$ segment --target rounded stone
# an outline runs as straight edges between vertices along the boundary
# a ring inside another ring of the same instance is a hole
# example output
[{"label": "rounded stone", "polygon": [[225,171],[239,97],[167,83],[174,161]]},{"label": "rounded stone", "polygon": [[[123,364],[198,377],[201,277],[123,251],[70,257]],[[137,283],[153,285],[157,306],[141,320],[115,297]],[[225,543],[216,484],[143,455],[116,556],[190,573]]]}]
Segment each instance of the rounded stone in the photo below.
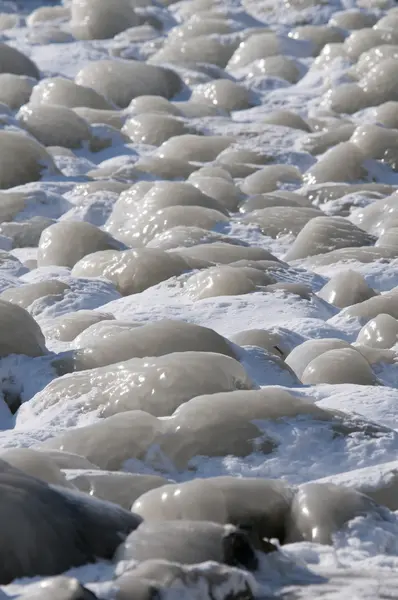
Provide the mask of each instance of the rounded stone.
[{"label": "rounded stone", "polygon": [[359,333],[358,332],[357,342],[373,348],[377,348],[388,349],[393,347],[398,341],[398,321],[392,315],[380,313],[363,326]]},{"label": "rounded stone", "polygon": [[344,308],[351,305],[362,302],[379,294],[367,284],[363,276],[357,272],[350,269],[332,276],[328,283],[318,292],[318,296],[328,302],[340,308]]},{"label": "rounded stone", "polygon": [[41,144],[26,134],[7,130],[2,130],[0,133],[0,189],[6,189],[25,184],[31,182],[40,180],[44,173],[55,175],[58,171],[51,156]]},{"label": "rounded stone", "polygon": [[167,98],[172,98],[182,89],[182,83],[180,77],[172,70],[133,60],[100,60],[87,63],[76,75],[75,81],[78,85],[86,86],[104,97],[110,102],[122,108],[126,108],[134,97],[145,95],[158,95]]},{"label": "rounded stone", "polygon": [[9,73],[0,73],[0,101],[4,103],[13,110],[18,109],[24,104],[28,103],[33,89],[37,82],[34,78],[21,75],[17,75]]},{"label": "rounded stone", "polygon": [[90,128],[86,121],[80,117],[72,110],[64,106],[27,104],[20,109],[17,117],[22,126],[41,143],[45,146],[61,146],[72,149],[77,149],[82,147],[84,143],[89,143],[92,137]]},{"label": "rounded stone", "polygon": [[40,239],[37,258],[39,266],[46,266],[53,265],[64,266],[72,268],[80,259],[89,254],[101,250],[107,250],[124,247],[121,244],[109,235],[90,223],[75,221],[62,221],[52,225],[43,231]]},{"label": "rounded stone", "polygon": [[313,385],[325,383],[330,384],[338,384],[347,383],[359,385],[374,385],[378,382],[367,360],[354,348],[336,348],[325,352],[312,360],[305,369],[301,378],[302,383],[306,385]]},{"label": "rounded stone", "polygon": [[114,105],[106,100],[105,97],[98,93],[89,86],[79,85],[68,79],[60,77],[42,79],[34,88],[30,100],[30,104],[45,104],[65,106],[69,108],[82,107],[103,110],[109,110],[114,108]]}]

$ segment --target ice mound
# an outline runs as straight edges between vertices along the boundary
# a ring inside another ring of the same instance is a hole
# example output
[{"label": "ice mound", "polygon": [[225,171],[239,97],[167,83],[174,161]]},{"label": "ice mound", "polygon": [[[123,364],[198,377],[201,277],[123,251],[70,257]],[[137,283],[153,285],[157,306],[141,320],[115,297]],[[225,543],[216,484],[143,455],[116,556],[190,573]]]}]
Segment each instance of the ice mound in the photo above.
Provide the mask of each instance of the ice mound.
[{"label": "ice mound", "polygon": [[74,404],[79,407],[81,413],[99,409],[99,415],[103,418],[119,413],[134,410],[143,410],[155,416],[169,416],[183,403],[198,395],[245,389],[251,389],[254,385],[240,363],[227,356],[210,352],[185,351],[172,353],[152,358],[136,358],[109,366],[95,368],[56,379],[35,396],[28,409],[38,415],[56,404],[65,406]]},{"label": "ice mound", "polygon": [[50,226],[44,230],[40,238],[38,249],[38,265],[43,266],[54,265],[72,267],[87,255],[101,251],[107,251],[116,248],[123,248],[123,245],[109,235],[90,223],[70,221],[63,221]]},{"label": "ice mound", "polygon": [[41,144],[30,136],[21,132],[1,130],[0,133],[0,189],[8,189],[28,183],[40,180],[44,174],[49,174],[56,175],[58,171],[51,156]]},{"label": "ice mound", "polygon": [[[16,578],[38,575],[55,575],[61,573],[71,567],[92,562],[95,556],[111,559],[122,538],[139,525],[140,518],[118,507],[74,493],[59,487],[52,487],[37,479],[24,474],[2,460],[1,465],[1,484],[3,491],[1,498],[1,510],[10,526],[8,533],[3,532],[4,538],[7,542],[0,576],[3,585]],[[15,535],[14,526],[22,526],[26,532],[30,532],[31,546],[21,545],[19,537]],[[39,553],[37,549],[38,539],[45,543]]]}]

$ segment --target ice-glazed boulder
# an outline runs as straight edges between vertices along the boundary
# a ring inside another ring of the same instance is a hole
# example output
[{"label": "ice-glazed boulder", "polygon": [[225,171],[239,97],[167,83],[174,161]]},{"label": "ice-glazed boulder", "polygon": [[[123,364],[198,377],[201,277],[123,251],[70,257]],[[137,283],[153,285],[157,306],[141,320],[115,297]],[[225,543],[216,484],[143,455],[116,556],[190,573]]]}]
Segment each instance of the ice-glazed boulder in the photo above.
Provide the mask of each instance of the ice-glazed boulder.
[{"label": "ice-glazed boulder", "polygon": [[74,486],[81,491],[97,498],[117,504],[126,510],[130,510],[134,502],[141,496],[150,490],[164,485],[168,483],[166,479],[160,476],[117,472],[96,470],[92,471],[87,471],[76,470],[76,471],[67,471],[68,483]]},{"label": "ice-glazed boulder", "polygon": [[28,591],[26,595],[27,600],[53,600],[53,598],[57,598],[57,600],[96,600],[97,598],[95,594],[83,586],[77,579],[60,575],[56,577],[41,580],[38,584]]},{"label": "ice-glazed boulder", "polygon": [[359,148],[351,142],[342,142],[329,150],[319,159],[317,163],[313,166],[305,173],[304,178],[308,184],[322,183],[334,181],[335,182],[353,181],[364,178],[367,172],[363,164],[366,158]]},{"label": "ice-glazed boulder", "polygon": [[216,232],[193,226],[177,226],[169,229],[153,238],[147,245],[147,247],[158,248],[164,250],[180,249],[185,247],[200,246],[207,244],[212,244],[216,242],[223,242],[234,245],[241,245],[239,239],[224,235]]},{"label": "ice-glazed boulder", "polygon": [[[3,525],[3,542],[0,578],[2,586],[17,578],[59,574],[71,568],[94,562],[98,557],[110,561],[119,543],[141,522],[139,517],[119,507],[61,487],[52,487],[40,480],[29,476],[2,460],[0,478],[1,494],[0,509]],[[16,534],[16,529],[21,528],[28,536],[29,544],[21,543],[21,537]]]},{"label": "ice-glazed boulder", "polygon": [[321,51],[327,44],[340,43],[344,41],[345,37],[345,33],[340,28],[328,25],[329,26],[303,25],[292,30],[289,35],[292,39],[306,41],[310,43],[313,56],[318,56]]},{"label": "ice-glazed boulder", "polygon": [[210,162],[216,159],[219,154],[235,142],[234,137],[217,135],[209,136],[202,136],[190,134],[179,136],[170,139],[161,145],[157,152],[160,157],[168,158],[183,157],[185,160],[199,162]]},{"label": "ice-glazed boulder", "polygon": [[[155,416],[169,416],[183,403],[196,396],[240,389],[250,389],[254,386],[241,364],[228,356],[211,352],[199,352],[185,351],[152,358],[135,358],[116,364],[67,375],[52,381],[32,399],[31,406],[36,415],[58,403],[61,408],[69,404],[81,407],[80,411],[98,410],[99,417],[107,417],[119,413],[134,410],[142,410]],[[96,393],[90,395],[90,389]]]},{"label": "ice-glazed boulder", "polygon": [[111,102],[120,107],[126,108],[134,97],[151,94],[171,98],[177,94],[182,87],[182,82],[179,76],[172,70],[133,60],[100,60],[89,62],[80,70],[75,79],[76,84],[91,88]]},{"label": "ice-glazed boulder", "polygon": [[108,313],[91,310],[78,310],[78,311],[67,313],[52,320],[50,324],[46,329],[46,335],[51,338],[67,342],[74,340],[78,335],[92,325],[107,320],[114,320],[114,316]]},{"label": "ice-glazed boulder", "polygon": [[175,562],[152,559],[139,563],[133,570],[129,569],[116,579],[115,583],[116,593],[115,600],[129,600],[133,597],[137,600],[150,600],[159,595],[186,596],[190,598],[197,596],[203,598],[203,590],[206,589],[206,596],[225,600],[246,596],[251,599],[255,597],[258,587],[254,578],[249,572],[242,569],[214,562],[208,562],[196,565],[185,565]]},{"label": "ice-glazed boulder", "polygon": [[33,61],[24,54],[15,48],[1,42],[0,45],[0,72],[26,76],[36,79],[40,79],[40,74],[39,70]]},{"label": "ice-glazed boulder", "polygon": [[283,419],[306,418],[327,423],[336,435],[345,435],[350,431],[358,430],[363,425],[346,423],[343,416],[331,411],[324,410],[311,403],[294,397],[287,391],[281,388],[268,386],[260,390],[227,392],[197,397],[181,405],[167,422],[167,432],[158,440],[160,455],[167,457],[177,469],[184,470],[194,466],[193,459],[200,456],[213,457],[222,457],[226,456],[245,457],[254,452],[273,453],[279,442],[273,436],[273,423]]},{"label": "ice-glazed boulder", "polygon": [[298,61],[292,58],[281,55],[275,55],[260,59],[251,64],[250,73],[255,76],[257,75],[273,77],[281,79],[293,84],[298,82],[301,78],[304,72],[304,70]]},{"label": "ice-glazed boulder", "polygon": [[398,101],[389,101],[380,105],[374,109],[374,121],[388,128],[398,129]]},{"label": "ice-glazed boulder", "polygon": [[398,69],[398,60],[391,58],[380,62],[368,71],[362,78],[359,83],[369,99],[369,106],[381,104],[390,101],[394,101],[398,100],[398,85],[397,81]]},{"label": "ice-glazed boulder", "polygon": [[144,95],[134,98],[124,112],[130,116],[134,116],[145,113],[159,113],[179,117],[183,116],[182,111],[178,108],[179,103],[173,103],[163,97],[154,95]]},{"label": "ice-glazed boulder", "polygon": [[288,521],[287,532],[287,539],[288,543],[303,541],[324,544],[331,544],[333,534],[337,533],[347,522],[356,517],[372,514],[381,517],[380,507],[367,496],[349,488],[332,484],[309,483],[301,486],[293,500],[290,517]]},{"label": "ice-glazed boulder", "polygon": [[283,359],[285,359],[292,350],[295,344],[289,341],[289,331],[278,327],[271,330],[261,329],[255,329],[245,330],[231,336],[230,337],[231,341],[241,346],[257,346]]},{"label": "ice-glazed boulder", "polygon": [[383,44],[379,46],[375,46],[361,55],[357,63],[352,68],[350,71],[350,76],[358,80],[362,79],[367,74],[371,68],[373,68],[383,61],[389,59],[394,59],[398,58],[398,45]]},{"label": "ice-glazed boulder", "polygon": [[239,190],[232,181],[230,181],[223,177],[211,176],[203,176],[195,172],[188,178],[192,185],[207,195],[216,200],[226,209],[230,211],[235,212],[237,209],[242,196]]},{"label": "ice-glazed boulder", "polygon": [[141,516],[145,521],[194,520],[212,521],[223,524],[230,523],[247,529],[253,542],[259,544],[263,538],[277,538],[283,543],[285,520],[291,504],[293,493],[289,486],[281,481],[256,478],[241,478],[225,476],[206,479],[197,479],[183,483],[167,484],[147,492],[137,499],[132,507],[132,511]]},{"label": "ice-glazed boulder", "polygon": [[378,369],[378,365],[381,363],[385,365],[393,365],[396,363],[397,355],[395,350],[390,349],[376,348],[356,342],[354,342],[353,346],[368,362],[371,366],[376,365],[376,369]]},{"label": "ice-glazed boulder", "polygon": [[26,134],[8,130],[2,130],[0,133],[0,189],[6,189],[39,180],[45,174],[56,175],[58,171],[51,156],[41,144],[31,137]]},{"label": "ice-glazed boulder", "polygon": [[275,206],[253,211],[242,217],[244,222],[258,225],[264,235],[275,238],[279,236],[288,234],[297,235],[311,219],[318,217],[323,213],[316,208]]},{"label": "ice-glazed boulder", "polygon": [[0,102],[2,102],[14,110],[29,102],[32,91],[37,82],[34,78],[26,76],[9,73],[0,73]]},{"label": "ice-glazed boulder", "polygon": [[54,220],[46,217],[35,216],[25,221],[15,222],[2,222],[0,225],[0,234],[12,239],[12,248],[37,247],[38,245],[42,231],[55,222]]},{"label": "ice-glazed boulder", "polygon": [[61,44],[75,41],[75,37],[70,34],[69,31],[65,31],[60,24],[55,25],[47,24],[46,26],[38,28],[33,28],[28,32],[27,39],[32,45],[51,44]]},{"label": "ice-glazed boulder", "polygon": [[195,101],[214,105],[227,111],[233,111],[247,109],[253,106],[253,101],[252,96],[246,88],[239,84],[230,80],[224,79],[219,79],[208,83],[197,86],[194,90],[191,97]]},{"label": "ice-glazed boulder", "polygon": [[61,281],[54,279],[26,284],[21,286],[8,288],[0,294],[0,299],[22,307],[26,309],[35,301],[44,298],[45,298],[48,303],[50,299],[54,302],[58,300],[62,300],[70,287]]},{"label": "ice-glazed boulder", "polygon": [[272,56],[287,55],[300,57],[301,56],[309,56],[311,53],[311,45],[306,42],[292,39],[275,33],[270,31],[265,33],[257,33],[252,35],[242,42],[232,56],[228,64],[228,69],[231,70],[244,67],[259,59],[264,59]]},{"label": "ice-glazed boulder", "polygon": [[115,0],[111,4],[105,0],[72,0],[71,5],[71,26],[73,34],[79,39],[85,40],[113,38],[117,34],[131,27],[139,25],[140,21],[134,10],[134,6],[141,6],[147,4],[140,2],[131,2],[128,0]]},{"label": "ice-glazed boulder", "polygon": [[82,331],[75,339],[73,346],[76,348],[82,348],[95,345],[97,341],[101,342],[103,340],[108,339],[122,332],[131,330],[142,326],[142,322],[136,321],[125,321],[113,319],[114,320],[103,320],[91,325]]},{"label": "ice-glazed boulder", "polygon": [[[311,134],[307,137],[301,140],[300,139],[301,148],[306,151],[315,156],[324,153],[330,148],[342,142],[345,142],[349,140],[355,129],[355,124],[344,124],[336,128],[332,128],[325,131],[318,132]],[[335,106],[333,110],[336,110]]]},{"label": "ice-glazed boulder", "polygon": [[70,10],[69,6],[41,6],[30,13],[26,20],[28,26],[31,27],[45,23],[58,22],[68,20],[70,16]]},{"label": "ice-glazed boulder", "polygon": [[142,196],[138,194],[137,188],[133,187],[123,192],[114,206],[106,227],[112,232],[114,223],[116,226],[115,234],[117,230],[118,223],[125,223],[127,218],[135,218],[138,220],[146,216],[154,215],[157,211],[173,206],[193,206],[216,210],[228,216],[228,212],[220,202],[204,193],[189,182],[181,182],[159,181],[154,183]]},{"label": "ice-glazed boulder", "polygon": [[275,191],[281,183],[301,183],[301,173],[296,167],[280,164],[282,165],[272,165],[266,166],[250,175],[245,178],[241,185],[242,191],[247,194],[258,194]]},{"label": "ice-glazed boulder", "polygon": [[260,270],[254,268],[244,267],[234,267],[227,265],[221,265],[203,270],[191,276],[185,283],[185,292],[194,300],[199,300],[218,296],[241,295],[256,291],[260,285],[262,287],[275,282],[274,278]]},{"label": "ice-glazed boulder", "polygon": [[364,301],[346,308],[341,314],[348,318],[357,318],[365,323],[381,314],[388,314],[398,320],[397,290],[394,289],[389,292],[376,296]]},{"label": "ice-glazed boulder", "polygon": [[267,124],[274,125],[296,129],[308,132],[311,131],[309,126],[302,117],[298,114],[291,111],[285,110],[275,110],[267,114],[263,120],[263,122]]},{"label": "ice-glazed boulder", "polygon": [[80,370],[113,364],[132,358],[153,357],[179,352],[193,351],[202,352],[213,352],[236,358],[234,350],[225,338],[209,328],[181,321],[164,319],[160,321],[122,332],[108,339],[98,340],[92,345],[87,345],[84,349],[76,351],[75,360],[75,369]]},{"label": "ice-glazed boulder", "polygon": [[176,40],[171,38],[154,54],[150,57],[150,62],[157,64],[169,63],[170,64],[182,65],[200,63],[206,63],[224,68],[235,50],[238,43],[233,40],[218,40],[217,38],[206,35],[202,35],[191,38],[185,38]]},{"label": "ice-glazed boulder", "polygon": [[102,110],[109,110],[115,107],[92,88],[79,85],[68,79],[60,77],[42,79],[34,88],[30,100],[30,104],[45,104],[65,106],[70,108],[79,107],[83,107]]},{"label": "ice-glazed boulder", "polygon": [[21,19],[19,14],[11,13],[0,12],[0,31],[3,31],[7,29],[12,29],[18,27],[21,23]]},{"label": "ice-glazed boulder", "polygon": [[189,129],[182,121],[172,116],[148,112],[149,113],[142,113],[127,120],[122,130],[134,143],[140,143],[158,146],[170,138],[176,136],[188,133]]},{"label": "ice-glazed boulder", "polygon": [[163,158],[152,155],[147,155],[141,157],[135,164],[135,168],[139,173],[141,170],[144,176],[151,175],[157,179],[172,180],[185,180],[194,171],[196,167],[187,161],[177,158],[173,159],[169,158]]},{"label": "ice-glazed boulder", "polygon": [[1,332],[0,343],[0,357],[5,357],[11,354],[21,354],[34,357],[40,356],[46,353],[45,340],[39,325],[24,308],[6,301],[0,299],[0,328]]},{"label": "ice-glazed boulder", "polygon": [[322,104],[327,108],[339,114],[353,114],[367,107],[371,104],[367,95],[361,87],[355,83],[344,83],[334,88],[331,88],[324,96]]},{"label": "ice-glazed boulder", "polygon": [[308,340],[295,347],[286,359],[286,363],[292,369],[299,379],[301,379],[304,372],[308,365],[316,358],[326,352],[333,349],[349,348],[350,347],[349,343],[342,340],[334,338],[328,338],[326,339],[314,339]]},{"label": "ice-glazed boulder", "polygon": [[339,248],[370,246],[375,244],[376,238],[358,227],[343,217],[331,217],[321,216],[311,220],[302,228],[293,244],[285,256],[286,261],[305,258],[309,256],[326,253]]},{"label": "ice-glazed boulder", "polygon": [[375,29],[363,28],[353,32],[344,40],[344,48],[349,58],[352,62],[356,62],[362,54],[374,47],[384,44],[396,44],[398,41],[398,37],[396,32],[389,32]]},{"label": "ice-glazed boulder", "polygon": [[346,10],[335,12],[329,20],[329,24],[344,29],[351,31],[354,30],[372,27],[376,23],[377,19],[376,15],[355,9]]},{"label": "ice-glazed boulder", "polygon": [[207,521],[187,521],[146,522],[141,524],[137,530],[136,535],[130,534],[118,550],[115,556],[115,561],[136,561],[140,563],[147,560],[156,559],[162,559],[188,565],[211,561],[239,567],[243,569],[253,571],[257,569],[258,561],[254,548],[245,533],[231,525],[223,525]]},{"label": "ice-glazed boulder", "polygon": [[119,248],[123,248],[123,245],[108,234],[90,223],[81,221],[62,221],[52,225],[43,231],[40,239],[37,258],[39,266],[45,266],[54,265],[72,267],[81,259],[91,253]]},{"label": "ice-glazed boulder", "polygon": [[23,448],[16,447],[14,448],[8,448],[0,450],[0,460],[4,461],[28,475],[46,482],[47,483],[57,485],[68,488],[73,488],[73,485],[69,483],[55,461],[44,452],[40,452],[32,448]]},{"label": "ice-glazed boulder", "polygon": [[27,104],[21,108],[17,117],[22,126],[41,143],[46,146],[55,146],[60,145],[67,148],[76,149],[81,148],[84,143],[88,143],[92,136],[89,126],[85,120],[80,117],[67,107],[51,105],[31,105]]},{"label": "ice-glazed boulder", "polygon": [[391,316],[392,315],[380,313],[363,326],[357,337],[357,342],[375,348],[382,348],[388,349],[395,345],[398,341],[398,320]]},{"label": "ice-glazed boulder", "polygon": [[340,272],[333,276],[318,293],[319,297],[340,308],[344,308],[351,305],[362,302],[370,298],[378,295],[376,291],[367,284],[363,276],[358,272],[348,269],[348,270]]},{"label": "ice-glazed boulder", "polygon": [[357,146],[367,158],[381,159],[388,164],[394,169],[398,168],[398,130],[390,129],[376,125],[364,125],[356,128],[351,138],[351,142],[357,145]]},{"label": "ice-glazed boulder", "polygon": [[227,148],[217,156],[217,164],[230,173],[231,177],[245,177],[254,172],[263,165],[270,161],[270,158],[266,155],[243,148],[233,149]]},{"label": "ice-glazed boulder", "polygon": [[[201,206],[180,204],[153,211],[142,212],[125,220],[124,224],[116,223],[116,228],[112,225],[107,225],[107,229],[128,246],[139,246],[146,245],[158,235],[174,227],[180,226],[197,227],[205,229],[212,230],[216,227],[229,222],[225,209],[220,206],[220,210]],[[218,204],[216,201],[208,196],[206,202],[210,204]]]},{"label": "ice-glazed boulder", "polygon": [[102,469],[116,471],[121,469],[126,461],[133,458],[140,459],[144,458],[149,448],[159,437],[164,427],[161,421],[149,414],[141,411],[131,411],[115,415],[106,419],[87,426],[67,430],[42,443],[40,447],[45,450],[52,449],[57,449],[78,454],[86,458]]},{"label": "ice-glazed boulder", "polygon": [[353,348],[336,348],[328,350],[315,358],[307,365],[301,377],[301,383],[313,385],[324,383],[333,384],[350,383],[358,385],[376,385],[377,379],[368,362],[360,352]]},{"label": "ice-glazed boulder", "polygon": [[276,268],[280,262],[277,258],[268,251],[262,248],[251,246],[248,247],[221,241],[216,241],[213,243],[193,245],[187,248],[180,248],[172,252],[172,255],[176,253],[186,259],[197,259],[222,264],[230,264],[241,260],[256,261],[274,261]]},{"label": "ice-glazed boulder", "polygon": [[397,223],[397,226],[388,227],[388,221],[383,227],[384,231],[379,237],[376,243],[376,246],[381,247],[386,247],[396,251],[398,250],[398,221],[394,221]]},{"label": "ice-glazed boulder", "polygon": [[375,235],[379,235],[386,231],[391,227],[394,227],[397,221],[398,209],[398,195],[394,193],[389,196],[375,200],[364,207],[360,208],[353,212],[352,217],[353,222],[363,229]]},{"label": "ice-glazed boulder", "polygon": [[141,248],[119,252],[115,250],[99,251],[87,255],[76,263],[72,271],[72,275],[78,277],[101,277],[110,280],[123,295],[129,295],[141,292],[161,282],[190,270],[190,265],[181,257],[175,254],[170,254],[154,248]]},{"label": "ice-glazed boulder", "polygon": [[391,31],[395,30],[398,24],[398,15],[396,11],[392,10],[378,20],[374,27],[375,30]]}]

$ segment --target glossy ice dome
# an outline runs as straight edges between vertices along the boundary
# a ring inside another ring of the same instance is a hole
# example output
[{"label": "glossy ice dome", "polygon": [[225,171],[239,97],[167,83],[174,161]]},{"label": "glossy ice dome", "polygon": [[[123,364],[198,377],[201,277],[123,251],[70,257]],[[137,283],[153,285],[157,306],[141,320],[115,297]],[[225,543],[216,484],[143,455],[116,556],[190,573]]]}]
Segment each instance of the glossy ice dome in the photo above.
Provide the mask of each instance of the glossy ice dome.
[{"label": "glossy ice dome", "polygon": [[156,416],[169,416],[182,404],[195,396],[239,389],[251,389],[253,384],[240,363],[230,357],[212,352],[185,351],[152,358],[135,358],[109,366],[95,368],[56,379],[49,384],[31,400],[31,410],[37,415],[58,403],[64,407],[69,403],[79,407],[81,412],[100,409],[99,416],[105,418],[111,415],[132,410],[143,410]]}]

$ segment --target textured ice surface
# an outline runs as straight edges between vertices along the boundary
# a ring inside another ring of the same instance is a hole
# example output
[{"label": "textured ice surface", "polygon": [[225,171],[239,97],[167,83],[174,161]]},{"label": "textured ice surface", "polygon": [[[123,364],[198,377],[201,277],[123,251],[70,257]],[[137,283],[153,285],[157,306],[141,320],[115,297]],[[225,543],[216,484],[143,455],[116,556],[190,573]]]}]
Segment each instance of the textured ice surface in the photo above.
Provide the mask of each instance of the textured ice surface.
[{"label": "textured ice surface", "polygon": [[[398,295],[398,64],[397,9],[392,0],[244,0],[161,0],[73,0],[61,2],[0,0],[0,332],[0,458],[62,494],[103,510],[84,530],[65,527],[69,520],[48,504],[37,514],[36,487],[9,503],[10,485],[1,495],[4,549],[3,570],[9,557],[32,558],[7,578],[6,597],[120,600],[137,599],[224,600],[276,598],[395,598],[398,562],[397,483]],[[147,521],[114,556],[116,528],[108,522],[133,506]],[[60,577],[11,580],[16,575],[41,575]],[[67,536],[54,547],[49,533]],[[107,561],[92,563],[93,541],[95,553]]]}]

